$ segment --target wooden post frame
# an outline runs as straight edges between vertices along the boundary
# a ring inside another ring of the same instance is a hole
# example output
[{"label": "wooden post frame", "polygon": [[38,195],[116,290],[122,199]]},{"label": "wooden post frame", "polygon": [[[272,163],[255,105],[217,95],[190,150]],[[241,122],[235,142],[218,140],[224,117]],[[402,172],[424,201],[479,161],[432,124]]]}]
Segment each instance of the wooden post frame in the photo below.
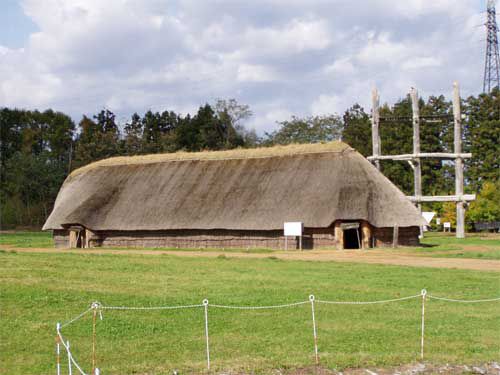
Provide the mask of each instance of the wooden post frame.
[{"label": "wooden post frame", "polygon": [[68,247],[71,248],[75,248],[77,247],[78,237],[79,231],[75,229],[71,228],[69,230],[69,240]]},{"label": "wooden post frame", "polygon": [[[372,152],[374,157],[378,157],[381,153],[380,137],[379,132],[379,124],[380,120],[379,111],[379,95],[377,89],[373,87],[372,94],[372,119],[371,117],[372,125]],[[375,164],[378,170],[380,170],[380,161],[377,159],[375,159]]]},{"label": "wooden post frame", "polygon": [[[413,122],[413,153],[416,155],[420,154],[420,119],[418,91],[414,88],[411,88],[410,95],[412,103]],[[422,195],[421,172],[421,161],[419,157],[415,157],[413,161],[414,181],[414,193],[415,197],[420,198]],[[421,211],[421,206],[422,205],[418,204],[419,211]]]},{"label": "wooden post frame", "polygon": [[372,235],[371,225],[367,222],[363,221],[361,224],[362,240],[362,249],[369,249]]},{"label": "wooden post frame", "polygon": [[[471,153],[462,153],[462,129],[461,122],[462,120],[459,85],[454,81],[453,92],[454,146],[454,152],[421,152],[420,147],[420,123],[421,119],[418,102],[418,91],[411,87],[410,94],[412,104],[413,142],[413,154],[381,155],[380,148],[379,123],[381,119],[379,113],[379,96],[376,88],[372,92],[372,131],[373,155],[367,158],[371,161],[380,169],[379,160],[405,161],[409,162],[414,172],[414,196],[408,197],[412,202],[416,204],[421,213],[421,202],[456,202],[456,215],[457,217],[456,238],[465,238],[465,206],[466,202],[475,200],[476,196],[473,194],[464,194],[464,159],[473,157]],[[448,160],[454,160],[455,164],[455,195],[445,196],[422,196],[421,158],[434,158]],[[448,114],[436,117],[451,118]],[[387,118],[384,120],[390,120],[393,118]],[[421,235],[423,234],[421,226]]]},{"label": "wooden post frame", "polygon": [[[457,82],[454,82],[453,91],[453,105],[454,127],[454,153],[459,155],[462,151],[462,136],[460,96],[459,86]],[[456,238],[465,238],[465,210],[463,201],[457,201],[456,206]],[[463,195],[464,176],[463,173],[463,160],[460,156],[455,159],[455,194],[459,196]]]},{"label": "wooden post frame", "polygon": [[342,250],[344,249],[344,245],[343,230],[341,227],[341,221],[336,221],[335,223],[334,230],[334,234],[337,244],[337,250]]},{"label": "wooden post frame", "polygon": [[396,223],[395,225],[394,223],[393,232],[393,243],[392,247],[395,248],[397,248],[399,243],[399,228]]},{"label": "wooden post frame", "polygon": [[[410,95],[412,104],[412,113],[413,135],[413,154],[417,155],[421,153],[420,142],[420,119],[419,102],[418,91],[412,87],[410,91]],[[412,162],[412,167],[414,174],[414,195],[418,200],[422,195],[421,167],[421,160],[419,157],[415,157]],[[422,206],[418,201],[417,206],[420,213],[422,212]],[[424,227],[420,226],[420,236],[423,236],[423,228]]]}]

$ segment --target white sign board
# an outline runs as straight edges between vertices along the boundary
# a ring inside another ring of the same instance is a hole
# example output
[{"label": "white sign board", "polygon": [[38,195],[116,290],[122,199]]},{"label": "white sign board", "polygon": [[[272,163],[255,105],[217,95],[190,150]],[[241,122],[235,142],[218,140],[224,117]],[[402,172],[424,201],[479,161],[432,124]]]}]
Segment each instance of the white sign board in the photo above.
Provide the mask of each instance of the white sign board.
[{"label": "white sign board", "polygon": [[441,218],[436,218],[436,224],[439,225],[441,224]]},{"label": "white sign board", "polygon": [[301,222],[285,222],[284,225],[284,235],[287,236],[302,236],[303,230],[303,223]]},{"label": "white sign board", "polygon": [[449,222],[445,222],[443,223],[444,227],[445,228],[451,228],[451,223]]},{"label": "white sign board", "polygon": [[422,215],[428,224],[430,224],[432,220],[435,215],[435,213],[433,212],[422,212]]}]

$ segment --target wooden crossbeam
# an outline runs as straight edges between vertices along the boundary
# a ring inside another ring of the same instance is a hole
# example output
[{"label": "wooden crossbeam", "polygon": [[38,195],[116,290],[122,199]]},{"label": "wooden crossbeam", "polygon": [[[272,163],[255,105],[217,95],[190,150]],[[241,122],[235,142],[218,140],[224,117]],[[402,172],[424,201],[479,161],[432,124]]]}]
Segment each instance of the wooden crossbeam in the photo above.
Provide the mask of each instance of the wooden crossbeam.
[{"label": "wooden crossbeam", "polygon": [[473,201],[477,198],[475,194],[466,194],[462,195],[440,196],[422,196],[418,197],[412,196],[407,196],[413,203],[428,202],[464,202]]},{"label": "wooden crossbeam", "polygon": [[454,160],[455,159],[470,159],[473,155],[470,153],[458,153],[460,154],[454,153],[419,153],[417,154],[413,154],[391,155],[387,155],[369,156],[367,159],[371,161],[374,160],[391,160],[402,161],[413,160],[421,158],[433,158]]}]

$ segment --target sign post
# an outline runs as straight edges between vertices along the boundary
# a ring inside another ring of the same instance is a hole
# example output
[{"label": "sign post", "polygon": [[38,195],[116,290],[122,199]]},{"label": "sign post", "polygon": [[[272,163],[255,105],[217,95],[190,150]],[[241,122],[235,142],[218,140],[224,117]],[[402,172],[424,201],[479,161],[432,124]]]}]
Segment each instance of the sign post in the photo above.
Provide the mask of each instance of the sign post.
[{"label": "sign post", "polygon": [[298,237],[299,237],[299,249],[302,250],[302,245],[303,227],[303,223],[301,222],[285,222],[284,225],[285,246],[285,250],[288,250],[288,242],[287,240],[289,236]]}]

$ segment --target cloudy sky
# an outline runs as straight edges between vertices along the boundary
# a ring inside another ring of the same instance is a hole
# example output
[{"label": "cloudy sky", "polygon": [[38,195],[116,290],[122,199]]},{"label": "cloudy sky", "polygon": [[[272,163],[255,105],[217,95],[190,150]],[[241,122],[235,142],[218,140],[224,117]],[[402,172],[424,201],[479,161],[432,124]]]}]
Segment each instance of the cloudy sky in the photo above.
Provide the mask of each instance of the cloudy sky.
[{"label": "cloudy sky", "polygon": [[369,109],[370,91],[375,84],[381,92],[382,101],[390,103],[405,95],[411,86],[418,87],[421,95],[449,94],[454,80],[460,81],[463,95],[476,94],[481,90],[485,43],[484,26],[486,0],[254,0],[250,1],[218,0],[0,0],[0,106],[40,109],[52,108],[69,113],[77,122],[83,114],[93,114],[105,107],[114,111],[122,123],[134,112],[170,109],[184,114],[195,112],[199,105],[213,102],[218,98],[233,98],[250,106],[255,116],[246,124],[260,133],[274,129],[277,121],[296,116],[340,113],[357,101]]}]

